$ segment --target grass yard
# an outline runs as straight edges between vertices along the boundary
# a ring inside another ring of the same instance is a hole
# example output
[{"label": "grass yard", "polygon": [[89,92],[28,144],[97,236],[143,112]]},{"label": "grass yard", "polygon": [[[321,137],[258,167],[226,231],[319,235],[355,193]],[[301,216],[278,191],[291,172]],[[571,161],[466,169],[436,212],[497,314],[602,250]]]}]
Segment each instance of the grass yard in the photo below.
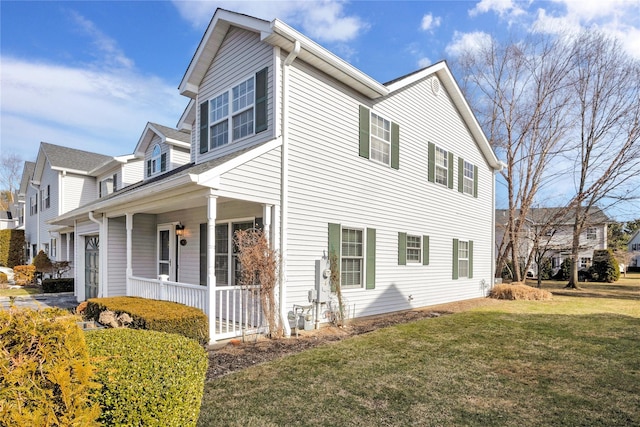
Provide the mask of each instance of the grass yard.
[{"label": "grass yard", "polygon": [[[382,329],[241,371],[206,384],[199,426],[444,426],[537,426],[562,425],[619,426],[640,425],[640,277],[636,279],[612,284],[585,284],[582,290],[554,297],[551,302],[503,301],[468,311]],[[545,282],[545,289],[564,286]]]},{"label": "grass yard", "polygon": [[0,297],[7,297],[24,296],[38,294],[42,293],[42,289],[35,287],[20,287],[22,288],[10,289],[0,289]]}]

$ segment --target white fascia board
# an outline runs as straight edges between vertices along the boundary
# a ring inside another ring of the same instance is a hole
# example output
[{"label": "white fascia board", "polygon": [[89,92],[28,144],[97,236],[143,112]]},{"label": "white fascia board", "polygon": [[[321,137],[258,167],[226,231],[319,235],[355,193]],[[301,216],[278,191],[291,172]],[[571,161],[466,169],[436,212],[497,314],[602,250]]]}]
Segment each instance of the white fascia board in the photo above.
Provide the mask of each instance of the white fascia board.
[{"label": "white fascia board", "polygon": [[181,94],[190,98],[196,99],[199,89],[199,85],[216,53],[228,29],[232,25],[250,31],[258,33],[270,32],[270,22],[253,17],[221,9],[217,9],[205,32],[205,33],[192,59],[178,88]]},{"label": "white fascia board", "polygon": [[278,19],[275,19],[271,24],[271,28],[273,32],[286,40],[284,44],[278,42],[273,35],[263,34],[263,40],[280,46],[291,51],[294,42],[298,41],[302,47],[298,57],[304,60],[310,56],[318,59],[328,65],[333,72],[329,72],[329,74],[361,93],[368,96],[373,99],[384,96],[389,95],[389,89],[374,79],[324,48]]},{"label": "white fascia board", "polygon": [[92,176],[90,172],[72,169],[59,167],[55,166],[51,166],[51,169],[55,171],[70,173],[85,176]]},{"label": "white fascia board", "polygon": [[185,148],[189,149],[191,146],[191,144],[185,142],[170,138],[165,137],[162,141],[169,145]]},{"label": "white fascia board", "polygon": [[194,99],[190,99],[187,106],[183,112],[176,126],[177,130],[184,130],[191,131],[191,122],[195,122],[195,108],[196,104]]},{"label": "white fascia board", "polygon": [[[191,181],[201,186],[219,185],[219,177],[223,174],[276,148],[280,147],[282,144],[282,139],[279,137],[270,141],[244,153],[218,166],[200,174],[190,174]],[[218,188],[214,186],[213,188]]]}]

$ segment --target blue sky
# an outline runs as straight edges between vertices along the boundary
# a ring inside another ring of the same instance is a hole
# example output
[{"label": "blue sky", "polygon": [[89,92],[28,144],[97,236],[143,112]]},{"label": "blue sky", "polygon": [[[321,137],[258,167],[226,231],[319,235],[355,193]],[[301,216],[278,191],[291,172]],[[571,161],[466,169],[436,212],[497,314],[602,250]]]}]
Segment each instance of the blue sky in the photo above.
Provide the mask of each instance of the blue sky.
[{"label": "blue sky", "polygon": [[471,46],[486,37],[504,37],[533,31],[551,33],[564,29],[596,25],[619,38],[629,53],[640,58],[640,0],[577,0],[532,1],[494,0],[468,1],[279,1],[275,2],[227,1],[2,1],[0,8],[0,150],[20,155],[24,160],[34,160],[41,141],[112,155],[131,154],[148,120],[174,127],[189,100],[178,94],[177,87],[215,9],[220,7],[270,20],[279,18],[383,83],[443,59],[452,59],[462,46]]}]

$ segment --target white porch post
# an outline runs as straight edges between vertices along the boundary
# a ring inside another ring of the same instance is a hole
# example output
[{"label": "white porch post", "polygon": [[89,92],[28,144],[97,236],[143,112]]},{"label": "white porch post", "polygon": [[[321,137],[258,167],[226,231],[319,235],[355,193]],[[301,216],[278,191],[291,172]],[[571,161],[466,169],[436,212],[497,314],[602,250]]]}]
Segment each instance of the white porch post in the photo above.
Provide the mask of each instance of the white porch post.
[{"label": "white porch post", "polygon": [[133,217],[133,213],[126,213],[126,296],[131,296],[130,287],[131,287],[130,280],[133,275],[132,264],[132,239]]},{"label": "white porch post", "polygon": [[216,299],[215,254],[215,230],[217,211],[217,196],[210,194],[208,195],[207,212],[207,276],[208,298],[209,333],[211,343],[215,342],[216,311],[215,309]]},{"label": "white porch post", "polygon": [[273,205],[263,204],[263,233],[269,244],[273,249],[273,244],[271,235],[271,231],[272,209]]}]

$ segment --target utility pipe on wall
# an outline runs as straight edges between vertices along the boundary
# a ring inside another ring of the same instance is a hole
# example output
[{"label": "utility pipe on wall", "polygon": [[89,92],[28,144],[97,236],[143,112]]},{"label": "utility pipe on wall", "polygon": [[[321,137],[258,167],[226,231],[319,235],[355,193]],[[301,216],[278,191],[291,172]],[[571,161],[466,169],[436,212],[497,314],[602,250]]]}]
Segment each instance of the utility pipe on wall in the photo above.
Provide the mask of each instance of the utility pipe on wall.
[{"label": "utility pipe on wall", "polygon": [[293,49],[289,54],[283,63],[282,70],[282,138],[281,161],[281,189],[280,232],[281,273],[280,282],[280,316],[283,326],[284,334],[287,338],[291,335],[291,331],[288,319],[286,304],[286,296],[287,276],[286,271],[287,251],[288,203],[288,178],[289,170],[288,155],[289,113],[288,109],[289,97],[289,78],[288,74],[289,67],[294,61],[298,55],[301,47],[300,42],[296,39]]}]

